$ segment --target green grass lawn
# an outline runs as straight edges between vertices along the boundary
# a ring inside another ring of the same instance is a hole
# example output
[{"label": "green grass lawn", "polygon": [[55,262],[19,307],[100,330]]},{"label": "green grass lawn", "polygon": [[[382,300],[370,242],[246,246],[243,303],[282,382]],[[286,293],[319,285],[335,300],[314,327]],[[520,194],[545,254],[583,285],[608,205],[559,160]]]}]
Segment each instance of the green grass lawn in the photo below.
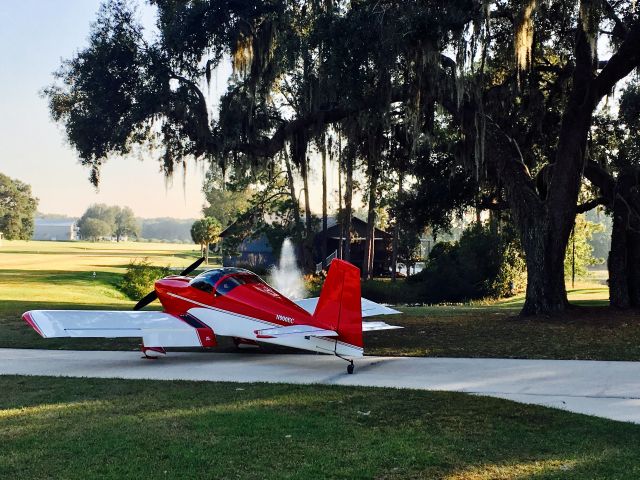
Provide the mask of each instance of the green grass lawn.
[{"label": "green grass lawn", "polygon": [[[523,303],[523,295],[499,301],[454,306],[400,307],[405,315],[383,318],[389,322],[404,326],[402,330],[371,332],[364,337],[367,354],[434,356],[640,360],[640,314],[636,312],[616,312],[599,306],[606,304],[607,292],[600,274],[590,279],[578,281],[575,288],[570,290],[570,300],[579,307],[561,318],[519,318],[517,314]],[[73,339],[42,339],[20,319],[25,310],[53,308],[86,309],[129,309],[135,304],[116,288],[129,260],[147,257],[155,264],[179,268],[190,264],[198,255],[197,246],[147,243],[30,242],[5,242],[0,246],[0,347],[72,349],[138,349],[139,340]],[[230,350],[229,342],[222,341],[222,350]]]},{"label": "green grass lawn", "polygon": [[405,313],[401,316],[387,317],[385,321],[404,326],[401,330],[373,332],[366,335],[366,352],[373,355],[399,355],[453,357],[483,357],[551,359],[616,360],[640,360],[640,311],[621,312],[613,311],[603,307],[578,307],[561,317],[517,317],[518,310],[491,305],[484,306],[412,307],[399,308]]},{"label": "green grass lawn", "polygon": [[494,399],[460,394],[388,389],[252,384],[141,381],[0,376],[0,479],[79,478],[114,478],[319,479],[323,478],[400,479],[634,479],[640,478],[640,426]]}]

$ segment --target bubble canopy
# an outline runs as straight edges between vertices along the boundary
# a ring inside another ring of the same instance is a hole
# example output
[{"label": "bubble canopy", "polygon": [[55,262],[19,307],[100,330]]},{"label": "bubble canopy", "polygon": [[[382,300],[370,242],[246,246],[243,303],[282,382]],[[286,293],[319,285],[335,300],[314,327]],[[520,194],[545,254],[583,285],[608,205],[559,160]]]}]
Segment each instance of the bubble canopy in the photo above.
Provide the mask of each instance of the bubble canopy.
[{"label": "bubble canopy", "polygon": [[239,285],[258,283],[264,284],[264,281],[254,273],[244,269],[232,267],[219,268],[208,270],[199,274],[188,283],[193,287],[208,293],[215,293],[223,295],[229,292]]}]

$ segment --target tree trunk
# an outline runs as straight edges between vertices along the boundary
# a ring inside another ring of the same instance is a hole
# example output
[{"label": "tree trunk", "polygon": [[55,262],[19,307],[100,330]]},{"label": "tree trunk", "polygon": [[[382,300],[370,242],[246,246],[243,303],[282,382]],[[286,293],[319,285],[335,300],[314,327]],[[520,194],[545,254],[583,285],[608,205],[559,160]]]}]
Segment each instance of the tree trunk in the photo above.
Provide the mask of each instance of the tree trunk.
[{"label": "tree trunk", "polygon": [[344,235],[344,217],[342,205],[342,174],[341,151],[341,145],[339,144],[340,153],[338,163],[338,199],[339,203],[338,208],[339,233],[338,254],[338,258],[343,259]]},{"label": "tree trunk", "polygon": [[367,230],[365,244],[365,249],[362,270],[362,279],[371,279],[373,275],[373,261],[375,250],[375,227],[377,200],[377,186],[379,173],[374,163],[372,163],[370,167],[369,196],[368,203]]},{"label": "tree trunk", "polygon": [[[588,34],[584,29],[590,24],[582,15],[589,14],[589,8],[581,8],[574,49],[575,63],[568,100],[564,109],[551,180],[548,185],[546,198],[540,199],[516,142],[503,132],[512,145],[512,154],[499,159],[500,177],[503,181],[512,213],[516,221],[526,255],[528,282],[526,299],[522,314],[546,314],[564,311],[568,306],[564,281],[564,257],[571,230],[575,220],[577,200],[586,158],[587,138],[592,122],[593,111],[603,96],[610,92],[617,82],[631,72],[640,62],[637,45],[640,40],[640,23],[635,23],[616,52],[596,77],[594,53]],[[472,117],[463,112],[462,119],[465,130],[470,130]]]},{"label": "tree trunk", "polygon": [[313,232],[312,219],[310,207],[310,199],[308,183],[308,165],[307,152],[308,142],[305,132],[298,132],[292,139],[292,156],[295,164],[299,167],[303,182],[305,209],[305,234],[302,243],[302,265],[305,272],[309,272],[313,271],[314,267],[312,247],[313,245]]},{"label": "tree trunk", "polygon": [[353,182],[353,160],[354,160],[352,152],[347,152],[346,165],[345,205],[344,218],[344,225],[343,227],[345,231],[344,259],[349,263],[351,259],[350,255],[351,249],[351,230],[352,208]]},{"label": "tree trunk", "polygon": [[[525,254],[527,270],[527,286],[525,303],[521,313],[525,315],[550,314],[562,312],[568,307],[564,277],[564,255],[575,216],[568,216],[568,222],[562,223],[553,215],[556,210],[575,208],[577,193],[574,199],[557,196],[553,204],[548,197],[544,202],[537,193],[533,180],[530,176],[515,142],[507,136],[514,156],[519,159],[509,160],[506,154],[501,165],[501,177],[510,180],[505,182],[506,195],[514,221],[517,227]],[[496,137],[496,143],[500,141],[500,137]]]},{"label": "tree trunk", "polygon": [[630,299],[628,286],[627,267],[627,236],[626,227],[628,223],[628,212],[626,207],[620,199],[616,199],[614,203],[611,242],[611,248],[608,259],[610,305],[614,307],[624,309],[629,308],[630,304]]},{"label": "tree trunk", "polygon": [[399,243],[399,234],[400,228],[399,219],[397,214],[400,201],[403,194],[403,186],[404,172],[400,170],[399,174],[398,191],[398,199],[396,209],[396,215],[392,248],[392,261],[391,268],[392,282],[395,282],[397,278],[397,266]]},{"label": "tree trunk", "polygon": [[323,134],[321,138],[321,142],[322,178],[322,230],[323,232],[321,249],[322,261],[323,263],[327,257],[327,232],[328,228],[327,209],[327,179],[326,150],[325,135]]},{"label": "tree trunk", "polygon": [[301,224],[300,211],[298,199],[296,195],[294,179],[290,162],[288,154],[285,148],[284,155],[285,165],[287,176],[288,185],[291,199],[294,219],[296,226],[296,231],[300,230]]},{"label": "tree trunk", "polygon": [[640,179],[640,169],[625,169],[615,177],[596,162],[589,160],[585,169],[585,174],[592,184],[598,188],[607,205],[613,212],[612,221],[611,248],[608,259],[610,305],[617,308],[640,307],[640,197],[638,190]]},{"label": "tree trunk", "polygon": [[310,196],[308,182],[308,161],[306,155],[303,162],[301,165],[301,169],[303,181],[305,208],[305,236],[303,242],[303,263],[305,271],[310,272],[314,272],[313,247],[313,235],[312,214],[310,208]]},{"label": "tree trunk", "polygon": [[557,237],[552,232],[546,214],[530,218],[527,226],[521,230],[521,239],[525,253],[527,269],[527,284],[525,304],[522,310],[522,315],[548,314],[562,312],[568,307],[564,275],[564,259],[566,247],[566,242],[557,241]]},{"label": "tree trunk", "polygon": [[628,268],[628,279],[630,302],[632,307],[636,308],[640,307],[640,234],[637,229],[638,225],[636,223],[636,229],[629,231],[627,236],[628,254],[627,262]]}]

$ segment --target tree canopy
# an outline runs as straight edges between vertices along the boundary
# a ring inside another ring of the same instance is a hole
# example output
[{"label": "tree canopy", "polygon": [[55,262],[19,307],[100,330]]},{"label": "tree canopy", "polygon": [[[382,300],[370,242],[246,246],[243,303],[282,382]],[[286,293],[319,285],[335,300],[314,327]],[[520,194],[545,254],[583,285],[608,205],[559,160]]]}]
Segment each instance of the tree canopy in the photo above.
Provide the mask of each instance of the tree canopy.
[{"label": "tree canopy", "polygon": [[130,207],[109,206],[104,204],[93,204],[87,208],[77,223],[81,237],[91,239],[95,241],[105,237],[115,237],[118,242],[124,237],[138,237],[140,234],[140,226]]},{"label": "tree canopy", "polygon": [[209,261],[209,248],[211,243],[216,242],[222,231],[222,227],[220,223],[217,219],[210,217],[206,217],[195,221],[191,228],[191,235],[194,243],[199,244],[206,261],[207,265]]},{"label": "tree canopy", "polygon": [[34,229],[34,219],[38,204],[38,200],[32,195],[31,188],[28,184],[12,178],[0,173],[0,231],[6,239],[13,240],[27,240],[31,239]]},{"label": "tree canopy", "polygon": [[[640,64],[640,23],[636,1],[585,0],[570,2],[452,0],[355,1],[339,0],[309,1],[151,0],[157,12],[158,35],[148,41],[129,1],[106,0],[93,26],[87,47],[62,65],[55,84],[46,90],[53,117],[64,125],[69,140],[91,172],[91,181],[98,184],[100,167],[111,154],[127,154],[144,145],[156,154],[166,175],[192,157],[209,162],[224,182],[261,187],[284,178],[296,240],[308,266],[313,234],[309,176],[311,157],[322,158],[324,229],[326,225],[326,163],[337,162],[345,182],[339,205],[348,239],[354,193],[358,184],[366,203],[368,228],[362,274],[371,276],[376,213],[381,204],[394,205],[396,232],[430,228],[447,230],[452,214],[469,208],[509,212],[496,218],[514,224],[525,252],[528,280],[524,314],[562,312],[568,305],[565,284],[564,258],[576,215],[602,203],[618,218],[609,266],[612,271],[612,304],[640,305],[640,254],[634,225],[639,217],[637,146],[625,131],[638,124],[637,89],[631,84],[619,101],[619,115],[603,116],[599,104]],[[217,66],[230,58],[234,69],[216,113],[206,88]],[[619,144],[598,154],[597,136],[612,137],[620,131]],[[607,44],[612,54],[600,59],[599,44]],[[350,241],[346,241],[343,254],[350,259]]]}]

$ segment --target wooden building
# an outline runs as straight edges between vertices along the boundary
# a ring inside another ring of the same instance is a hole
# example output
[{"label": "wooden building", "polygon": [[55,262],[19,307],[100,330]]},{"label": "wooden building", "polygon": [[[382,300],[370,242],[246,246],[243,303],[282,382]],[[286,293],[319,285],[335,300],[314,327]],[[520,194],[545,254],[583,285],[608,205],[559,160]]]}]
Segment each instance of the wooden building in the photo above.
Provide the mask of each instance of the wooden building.
[{"label": "wooden building", "polygon": [[[385,275],[390,272],[391,260],[392,234],[375,227],[373,271],[374,275]],[[351,237],[350,262],[361,269],[364,261],[367,226],[367,222],[353,215],[351,222]],[[332,216],[328,221],[327,236],[326,234],[327,247],[326,251],[329,259],[335,251],[337,257],[344,256],[344,248],[348,239],[343,226]],[[317,263],[323,262],[322,249],[324,238],[322,230],[316,233],[314,244],[314,258]]]},{"label": "wooden building", "polygon": [[[220,236],[224,238],[238,235],[246,237],[231,252],[223,247],[222,256],[223,266],[242,266],[256,269],[269,268],[278,262],[273,248],[264,234],[253,236],[248,232],[238,232],[239,225],[234,223],[225,229]],[[327,268],[327,258],[340,257],[347,240],[342,228],[335,217],[330,217],[328,221],[326,259],[322,255],[322,247],[324,239],[322,230],[316,231],[314,242],[314,262],[321,268]],[[390,272],[392,235],[376,227],[375,232],[374,266],[373,271],[375,275],[385,275]],[[362,269],[364,258],[367,223],[354,215],[351,226],[351,251],[350,262]]]}]

